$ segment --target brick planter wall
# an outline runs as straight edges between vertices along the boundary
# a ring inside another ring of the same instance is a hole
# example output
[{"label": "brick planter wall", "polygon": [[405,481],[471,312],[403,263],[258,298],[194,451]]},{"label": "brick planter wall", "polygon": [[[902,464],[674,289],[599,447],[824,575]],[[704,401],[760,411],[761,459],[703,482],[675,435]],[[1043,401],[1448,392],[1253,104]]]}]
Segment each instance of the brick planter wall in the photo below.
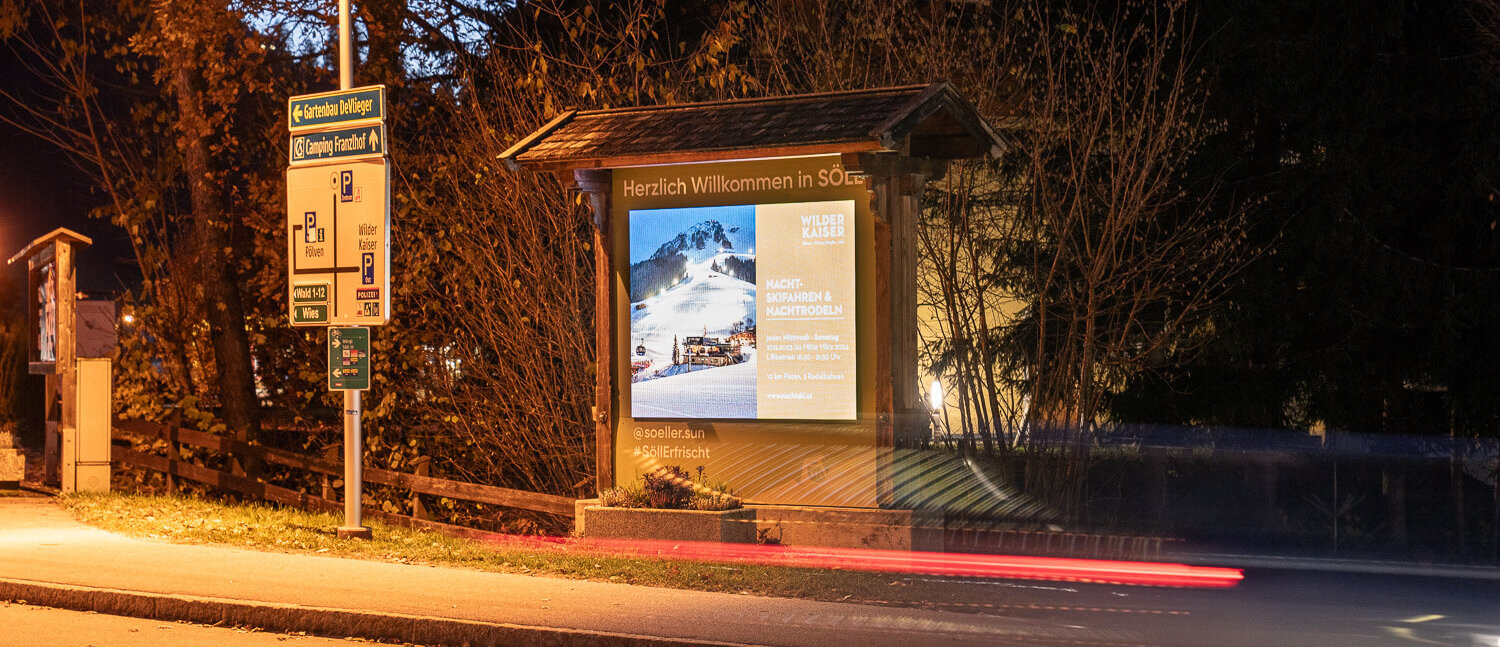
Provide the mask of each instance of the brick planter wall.
[{"label": "brick planter wall", "polygon": [[18,483],[25,478],[25,458],[19,449],[0,448],[0,486],[9,489],[15,488]]},{"label": "brick planter wall", "polygon": [[594,505],[582,507],[579,527],[581,536],[592,538],[751,543],[756,541],[755,511],[746,508],[724,511],[675,510],[607,507]]}]

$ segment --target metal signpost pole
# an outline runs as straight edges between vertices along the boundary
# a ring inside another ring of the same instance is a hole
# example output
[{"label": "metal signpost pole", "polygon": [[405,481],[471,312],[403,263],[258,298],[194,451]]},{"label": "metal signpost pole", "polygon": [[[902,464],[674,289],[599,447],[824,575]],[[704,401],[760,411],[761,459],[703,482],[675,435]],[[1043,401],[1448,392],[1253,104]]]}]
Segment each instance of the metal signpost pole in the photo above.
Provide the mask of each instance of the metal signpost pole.
[{"label": "metal signpost pole", "polygon": [[347,90],[352,88],[352,59],[350,10],[349,0],[339,0],[339,55],[340,77],[340,90]]},{"label": "metal signpost pole", "polygon": [[[345,523],[337,532],[342,537],[370,538],[371,532],[362,524],[362,456],[361,397],[360,390],[344,390],[344,475]],[[350,6],[349,0],[339,0],[339,61],[340,91],[352,88],[352,56]]]},{"label": "metal signpost pole", "polygon": [[288,97],[287,114],[289,134],[287,184],[288,317],[292,326],[323,326],[329,342],[329,388],[343,393],[345,520],[338,530],[339,537],[369,538],[371,531],[362,524],[363,439],[361,413],[362,391],[369,388],[369,327],[390,323],[390,193],[384,86],[353,88],[353,46],[349,0],[339,0],[338,58],[340,90]]},{"label": "metal signpost pole", "polygon": [[344,453],[345,473],[345,524],[338,529],[339,536],[369,538],[370,530],[363,526],[361,505],[362,493],[362,460],[361,395],[360,390],[344,390],[344,427],[345,449]]}]

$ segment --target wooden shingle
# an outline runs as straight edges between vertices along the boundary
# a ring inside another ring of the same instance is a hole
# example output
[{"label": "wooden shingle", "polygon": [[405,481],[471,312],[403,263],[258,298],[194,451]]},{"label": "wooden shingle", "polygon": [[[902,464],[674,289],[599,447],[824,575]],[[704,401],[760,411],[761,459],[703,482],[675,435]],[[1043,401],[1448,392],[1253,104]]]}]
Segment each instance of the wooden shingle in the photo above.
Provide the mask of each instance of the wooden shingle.
[{"label": "wooden shingle", "polygon": [[566,112],[511,147],[499,157],[513,170],[562,170],[763,158],[792,155],[892,151],[914,156],[947,159],[999,154],[1003,145],[997,134],[962,96],[945,83],[766,98],[607,110]]}]

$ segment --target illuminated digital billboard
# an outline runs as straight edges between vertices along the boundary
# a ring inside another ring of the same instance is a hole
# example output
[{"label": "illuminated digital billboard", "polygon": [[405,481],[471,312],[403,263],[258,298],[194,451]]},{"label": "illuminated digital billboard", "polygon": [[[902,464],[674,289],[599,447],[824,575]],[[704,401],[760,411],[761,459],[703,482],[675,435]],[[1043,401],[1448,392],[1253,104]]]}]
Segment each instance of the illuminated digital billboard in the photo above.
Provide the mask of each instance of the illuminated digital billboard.
[{"label": "illuminated digital billboard", "polygon": [[614,287],[614,370],[620,385],[614,402],[621,414],[614,435],[615,482],[626,483],[665,465],[704,470],[754,501],[866,507],[875,505],[876,486],[875,347],[875,223],[865,180],[845,171],[838,155],[624,168],[612,170],[611,229]]},{"label": "illuminated digital billboard", "polygon": [[856,418],[855,313],[855,205],[853,200],[822,201],[630,210],[629,215],[629,276],[631,379],[631,417],[644,419],[849,420]]}]

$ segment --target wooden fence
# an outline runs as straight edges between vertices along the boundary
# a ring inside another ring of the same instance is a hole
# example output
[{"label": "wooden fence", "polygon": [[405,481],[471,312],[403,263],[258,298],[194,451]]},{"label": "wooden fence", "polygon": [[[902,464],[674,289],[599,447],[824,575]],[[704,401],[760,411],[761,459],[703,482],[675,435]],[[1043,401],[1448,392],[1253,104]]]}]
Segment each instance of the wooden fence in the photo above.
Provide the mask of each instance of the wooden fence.
[{"label": "wooden fence", "polygon": [[[174,421],[166,424],[134,419],[117,419],[113,426],[113,437],[124,441],[164,439],[171,445],[165,457],[114,444],[110,458],[117,464],[133,466],[166,474],[170,486],[174,487],[179,477],[254,498],[311,510],[340,511],[344,504],[332,499],[327,484],[328,477],[343,477],[343,464],[339,462],[268,447],[252,445],[221,436],[182,427]],[[414,495],[423,494],[573,517],[574,498],[436,478],[424,475],[425,462],[419,465],[417,475],[369,467],[363,468],[364,481],[408,490]],[[181,443],[237,456],[321,474],[325,481],[323,497],[209,468],[189,461],[179,460]],[[394,514],[365,506],[365,515],[401,525],[432,528],[456,534],[465,534],[477,531],[413,516]]]}]

